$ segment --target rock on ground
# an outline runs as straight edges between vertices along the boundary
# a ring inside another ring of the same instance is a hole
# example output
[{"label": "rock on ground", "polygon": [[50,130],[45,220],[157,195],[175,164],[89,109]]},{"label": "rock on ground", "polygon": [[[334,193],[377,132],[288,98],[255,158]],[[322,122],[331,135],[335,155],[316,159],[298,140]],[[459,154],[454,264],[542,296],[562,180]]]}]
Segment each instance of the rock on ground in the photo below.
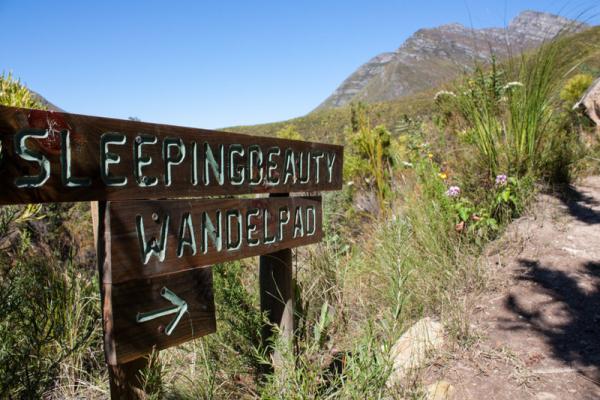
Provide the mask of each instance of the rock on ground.
[{"label": "rock on ground", "polygon": [[393,363],[393,370],[387,382],[388,388],[400,383],[407,377],[411,370],[421,367],[425,362],[428,355],[433,352],[440,349],[444,342],[443,332],[443,328],[442,324],[428,317],[422,319],[417,322],[406,331],[394,345],[391,350],[390,356]]}]

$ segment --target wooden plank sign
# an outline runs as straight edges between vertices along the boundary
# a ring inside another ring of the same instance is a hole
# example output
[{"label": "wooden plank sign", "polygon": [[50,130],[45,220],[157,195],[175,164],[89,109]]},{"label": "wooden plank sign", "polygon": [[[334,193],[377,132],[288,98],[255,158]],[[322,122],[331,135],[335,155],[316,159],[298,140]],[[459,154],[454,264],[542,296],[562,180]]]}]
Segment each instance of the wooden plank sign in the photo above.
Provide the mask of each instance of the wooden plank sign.
[{"label": "wooden plank sign", "polygon": [[130,361],[150,352],[153,348],[162,349],[211,332],[215,329],[210,276],[207,269],[197,268],[220,262],[270,253],[284,249],[317,242],[323,237],[321,197],[271,197],[250,199],[180,200],[113,202],[101,203],[99,219],[102,227],[99,249],[102,275],[106,357],[109,363],[118,364]]},{"label": "wooden plank sign", "polygon": [[130,280],[157,276],[201,266],[274,252],[282,248],[289,248],[317,242],[322,239],[322,215],[320,198],[288,197],[273,198],[197,200],[176,200],[121,202],[109,202],[107,206],[110,221],[112,276],[104,276],[104,283],[118,283]]},{"label": "wooden plank sign", "polygon": [[310,192],[341,189],[342,183],[343,148],[340,146],[264,137],[256,137],[232,133],[55,112],[0,106],[0,142],[1,146],[0,185],[0,204],[101,200],[157,199],[264,193]]}]

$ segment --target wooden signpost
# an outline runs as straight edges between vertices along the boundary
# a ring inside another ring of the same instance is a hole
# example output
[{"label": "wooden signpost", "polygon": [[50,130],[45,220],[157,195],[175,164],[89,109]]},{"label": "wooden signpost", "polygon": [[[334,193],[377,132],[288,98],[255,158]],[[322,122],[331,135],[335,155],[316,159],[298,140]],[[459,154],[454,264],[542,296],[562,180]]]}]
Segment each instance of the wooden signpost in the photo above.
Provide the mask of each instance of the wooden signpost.
[{"label": "wooden signpost", "polygon": [[159,199],[264,193],[310,192],[340,189],[342,182],[343,151],[340,146],[245,135],[140,122],[7,107],[0,106],[0,140],[2,144],[3,167],[0,173],[0,186],[5,190],[0,198],[0,204],[44,202],[111,200]]},{"label": "wooden signpost", "polygon": [[[318,242],[323,238],[321,197],[288,196],[290,192],[312,192],[341,189],[342,182],[343,148],[339,146],[121,120],[0,106],[0,205],[36,202],[99,201],[94,217],[97,222],[97,249],[103,310],[104,348],[111,379],[111,394],[114,399],[143,397],[138,371],[146,365],[143,357],[155,350],[161,350],[216,331],[216,323],[211,264],[260,255],[261,308],[289,337],[293,332],[293,297],[291,248]],[[199,199],[208,196],[225,196],[270,193],[269,197]],[[263,332],[264,340],[271,333],[267,326]]]}]

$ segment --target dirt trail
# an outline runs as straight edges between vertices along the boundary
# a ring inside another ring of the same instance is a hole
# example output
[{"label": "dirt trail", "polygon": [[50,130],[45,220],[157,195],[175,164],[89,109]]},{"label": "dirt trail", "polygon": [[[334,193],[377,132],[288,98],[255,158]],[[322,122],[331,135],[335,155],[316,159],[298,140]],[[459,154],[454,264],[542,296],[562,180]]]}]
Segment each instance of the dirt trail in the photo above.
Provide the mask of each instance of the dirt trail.
[{"label": "dirt trail", "polygon": [[518,400],[523,399],[600,399],[600,177],[591,177],[567,191],[566,195],[540,195],[534,210],[527,216],[515,221],[487,257],[494,272],[495,289],[477,302],[472,317],[472,329],[482,337],[477,343],[462,354],[453,353],[450,360],[433,374],[451,382],[456,388],[454,399]]}]

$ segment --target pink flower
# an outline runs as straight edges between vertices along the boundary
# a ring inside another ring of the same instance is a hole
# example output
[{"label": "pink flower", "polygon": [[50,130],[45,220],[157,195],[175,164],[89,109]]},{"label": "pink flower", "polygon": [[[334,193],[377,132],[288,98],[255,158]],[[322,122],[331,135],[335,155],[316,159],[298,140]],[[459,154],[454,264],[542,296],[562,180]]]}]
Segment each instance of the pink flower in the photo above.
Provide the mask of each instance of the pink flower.
[{"label": "pink flower", "polygon": [[445,193],[447,197],[454,198],[460,196],[461,191],[459,187],[457,186],[450,186],[446,193]]},{"label": "pink flower", "polygon": [[499,174],[501,175],[497,175],[495,182],[496,185],[499,186],[505,186],[507,183],[507,176],[504,174]]}]

